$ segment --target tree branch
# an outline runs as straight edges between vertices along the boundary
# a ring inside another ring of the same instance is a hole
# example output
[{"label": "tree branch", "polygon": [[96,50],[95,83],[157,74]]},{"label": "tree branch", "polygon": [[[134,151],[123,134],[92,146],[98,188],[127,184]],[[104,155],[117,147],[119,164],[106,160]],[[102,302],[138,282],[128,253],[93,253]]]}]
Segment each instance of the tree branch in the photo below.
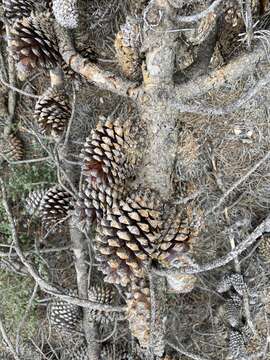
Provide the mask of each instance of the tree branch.
[{"label": "tree branch", "polygon": [[222,9],[224,0],[215,0],[207,9],[199,13],[193,15],[187,16],[179,16],[177,17],[177,21],[183,23],[192,23],[196,22],[210,14],[212,12],[216,14],[218,14],[221,10]]}]

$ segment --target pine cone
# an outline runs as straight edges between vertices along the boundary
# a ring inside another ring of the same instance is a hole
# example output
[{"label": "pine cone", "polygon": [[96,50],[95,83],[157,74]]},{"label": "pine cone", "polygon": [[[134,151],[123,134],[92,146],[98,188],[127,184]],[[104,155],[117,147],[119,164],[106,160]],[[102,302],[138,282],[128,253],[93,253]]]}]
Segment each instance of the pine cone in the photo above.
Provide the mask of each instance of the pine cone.
[{"label": "pine cone", "polygon": [[121,31],[118,32],[114,43],[116,52],[116,57],[122,72],[128,79],[133,80],[140,80],[142,77],[142,73],[141,68],[142,60],[140,56],[140,34],[139,36],[140,29],[139,24],[132,20],[121,27]]},{"label": "pine cone", "polygon": [[270,260],[270,236],[269,234],[265,234],[261,237],[260,242],[258,247],[258,251],[259,255],[263,261],[268,263]]},{"label": "pine cone", "polygon": [[150,339],[150,326],[151,312],[150,291],[149,286],[143,281],[139,281],[141,282],[133,283],[131,290],[127,295],[127,318],[129,322],[130,331],[135,338],[137,338],[142,348],[148,348]]},{"label": "pine cone", "polygon": [[[96,286],[91,287],[88,292],[88,299],[93,302],[95,302],[101,304],[108,304],[108,305],[113,303],[115,296],[114,292],[112,287],[108,285],[104,285],[100,286],[96,285]],[[96,310],[90,309],[89,312],[89,319],[90,319],[95,322],[100,323],[108,323],[114,320],[114,315],[111,314],[103,311]]]},{"label": "pine cone", "polygon": [[141,360],[135,355],[131,357],[131,355],[127,349],[129,345],[125,344],[105,343],[101,349],[100,360],[116,360],[114,359],[121,360]]},{"label": "pine cone", "polygon": [[79,17],[77,5],[77,0],[53,0],[53,12],[57,22],[62,26],[67,28],[72,29],[76,28],[78,25]]},{"label": "pine cone", "polygon": [[28,17],[35,8],[35,1],[33,0],[3,0],[4,15],[7,20],[11,24],[17,19],[19,19],[23,17]]},{"label": "pine cone", "polygon": [[129,125],[126,123],[121,125],[119,121],[112,122],[111,120],[107,120],[104,124],[98,123],[95,130],[92,130],[91,136],[87,138],[82,152],[83,162],[83,172],[86,177],[86,180],[92,188],[98,189],[100,184],[121,184],[122,186],[127,174],[127,166],[125,163],[124,148],[129,145],[127,139],[129,131]]},{"label": "pine cone", "polygon": [[231,298],[230,298],[226,301],[225,306],[225,317],[228,322],[233,328],[238,328],[241,324],[242,315],[241,313],[242,303],[242,299],[237,295],[232,293]]},{"label": "pine cone", "polygon": [[158,239],[159,246],[155,256],[162,265],[166,267],[171,267],[173,266],[177,267],[181,266],[181,259],[182,255],[190,249],[191,230],[188,219],[184,214],[176,209],[171,214],[168,219],[164,221],[163,229],[160,236],[159,241]]},{"label": "pine cone", "polygon": [[65,90],[52,87],[47,90],[39,99],[36,104],[35,109],[35,117],[42,133],[53,137],[57,138],[62,135],[66,127],[71,115],[71,108],[69,103],[69,99],[65,91]]},{"label": "pine cone", "polygon": [[232,287],[241,297],[243,295],[246,290],[246,285],[245,283],[242,275],[238,273],[232,273],[230,274],[226,274],[219,284],[218,283],[217,291],[221,293],[229,291]]},{"label": "pine cone", "polygon": [[25,201],[26,203],[26,208],[27,212],[31,215],[35,214],[36,216],[38,213],[40,208],[40,204],[43,198],[47,192],[47,189],[38,189],[40,190],[35,190],[29,193],[29,194]]},{"label": "pine cone", "polygon": [[244,341],[242,336],[240,332],[235,330],[231,330],[230,332],[229,339],[229,351],[232,358],[236,360],[240,358],[245,354],[245,350]]},{"label": "pine cone", "polygon": [[23,160],[25,151],[24,150],[24,146],[22,141],[16,134],[12,133],[8,136],[7,141],[4,141],[2,146],[1,147],[1,152],[7,157],[9,161],[18,161]]},{"label": "pine cone", "polygon": [[61,355],[61,360],[88,360],[87,347],[86,343],[83,343],[79,345],[74,349],[72,348],[68,348],[63,351]]},{"label": "pine cone", "polygon": [[18,63],[19,67],[28,72],[38,67],[42,67],[48,69],[55,67],[60,59],[60,55],[58,50],[57,41],[54,32],[54,24],[50,12],[48,12],[36,15],[32,14],[31,16],[20,19],[16,21],[11,32],[11,52],[14,58]]},{"label": "pine cone", "polygon": [[[58,298],[54,298],[51,303],[49,307],[49,317],[51,326],[62,332],[79,332],[80,327],[80,323],[82,319],[82,310],[79,306],[68,303]],[[67,294],[71,296],[77,296],[77,292],[69,290]]]},{"label": "pine cone", "polygon": [[152,255],[156,251],[157,241],[157,235],[161,227],[160,213],[152,193],[146,192],[144,193],[137,193],[129,197],[114,204],[112,208],[108,209],[97,228],[97,236],[94,243],[94,247],[96,251],[96,258],[100,263],[100,269],[105,275],[105,281],[118,284],[125,286],[131,281],[135,279],[144,277],[145,273],[144,264],[147,264]]},{"label": "pine cone", "polygon": [[73,209],[73,200],[72,196],[61,187],[57,185],[49,189],[44,196],[40,204],[40,212],[43,225],[53,226],[59,221],[63,220],[67,216],[69,211]]}]

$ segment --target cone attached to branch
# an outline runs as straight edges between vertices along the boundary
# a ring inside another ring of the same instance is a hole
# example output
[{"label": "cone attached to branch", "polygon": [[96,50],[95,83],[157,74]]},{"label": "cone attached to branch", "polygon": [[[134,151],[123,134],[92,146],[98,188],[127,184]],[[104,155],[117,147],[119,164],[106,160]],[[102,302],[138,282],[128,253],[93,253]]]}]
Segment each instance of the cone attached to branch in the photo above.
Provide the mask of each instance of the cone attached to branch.
[{"label": "cone attached to branch", "polygon": [[142,76],[141,66],[142,64],[142,60],[140,54],[140,45],[141,47],[140,38],[140,28],[138,23],[135,20],[131,19],[125,25],[121,27],[121,31],[117,33],[114,45],[115,45],[116,55],[117,60],[121,70],[124,76],[131,80],[140,80]]},{"label": "cone attached to branch", "polygon": [[69,211],[73,209],[73,199],[71,195],[60,186],[58,185],[49,189],[44,196],[41,202],[40,207],[40,212],[43,225],[53,226],[58,222],[65,219],[68,215]]},{"label": "cone attached to branch", "polygon": [[94,247],[96,251],[96,257],[99,262],[99,266],[101,270],[105,275],[105,281],[118,284],[125,286],[130,282],[138,278],[143,278],[145,274],[144,264],[147,265],[152,255],[156,250],[157,242],[157,235],[161,227],[159,205],[155,198],[151,192],[139,192],[115,204],[111,209],[107,209],[107,213],[103,217],[97,228],[97,235],[94,243]]},{"label": "cone attached to branch", "polygon": [[58,50],[57,41],[54,31],[54,25],[53,20],[49,11],[38,14],[37,15],[33,14],[29,17],[25,17],[16,21],[11,32],[11,52],[15,60],[18,61],[18,67],[28,72],[38,67],[49,69],[55,67],[60,59],[60,55]]},{"label": "cone attached to branch", "polygon": [[33,0],[3,0],[4,15],[7,20],[11,25],[16,19],[20,19],[23,17],[28,17],[35,8],[35,1]]},{"label": "cone attached to branch", "polygon": [[[93,302],[95,302],[101,304],[108,304],[106,305],[112,304],[115,298],[115,294],[112,287],[108,285],[98,285],[91,287],[88,292],[88,299]],[[114,314],[111,314],[107,312],[96,310],[90,309],[89,312],[89,319],[90,319],[95,322],[100,323],[108,323],[114,320]]]},{"label": "cone attached to branch", "polygon": [[47,189],[38,189],[40,190],[35,190],[29,193],[29,194],[25,201],[26,205],[26,209],[29,214],[31,215],[35,214],[36,215],[39,213],[40,207],[41,202],[43,198],[47,192]]},{"label": "cone attached to branch", "polygon": [[55,87],[52,87],[47,90],[40,98],[36,104],[35,109],[35,117],[37,121],[39,127],[42,133],[56,138],[60,137],[64,132],[70,118],[71,114],[71,109],[68,97],[64,89],[60,89]]},{"label": "cone attached to branch", "polygon": [[130,330],[133,336],[137,338],[142,348],[148,348],[149,343],[150,339],[150,325],[151,313],[150,290],[148,284],[143,280],[141,281],[137,281],[137,283],[133,283],[130,291],[127,295],[127,317],[129,324]]},{"label": "cone attached to branch", "polygon": [[23,160],[25,151],[24,150],[24,146],[22,140],[15,133],[11,133],[3,142],[1,145],[0,150],[8,159],[10,161],[19,161]]},{"label": "cone attached to branch", "polygon": [[[79,306],[71,304],[55,297],[49,307],[49,316],[51,327],[64,332],[74,332],[72,331],[78,332],[80,327],[80,323],[82,319],[82,310]],[[66,293],[71,296],[77,296],[76,292],[71,290]]]},{"label": "cone attached to branch", "polygon": [[107,120],[104,124],[98,123],[95,130],[92,131],[91,136],[87,138],[82,152],[83,162],[83,173],[86,177],[86,180],[92,188],[98,188],[100,184],[122,184],[127,175],[127,167],[125,163],[124,148],[128,145],[129,123],[122,124],[118,121],[112,122],[111,120]]}]

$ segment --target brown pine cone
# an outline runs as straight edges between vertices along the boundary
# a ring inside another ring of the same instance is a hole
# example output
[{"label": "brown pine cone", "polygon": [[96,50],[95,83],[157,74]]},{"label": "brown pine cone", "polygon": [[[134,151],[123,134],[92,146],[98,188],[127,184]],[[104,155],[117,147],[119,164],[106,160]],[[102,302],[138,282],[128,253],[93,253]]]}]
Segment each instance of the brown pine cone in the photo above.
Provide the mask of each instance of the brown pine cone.
[{"label": "brown pine cone", "polygon": [[[57,330],[59,330],[62,332],[79,332],[80,327],[80,323],[82,319],[82,308],[76,305],[70,304],[58,298],[54,298],[49,306],[49,318],[51,326]],[[73,296],[77,296],[77,292],[72,290],[66,291],[67,295]]]},{"label": "brown pine cone", "polygon": [[142,61],[140,54],[140,28],[138,23],[132,19],[120,28],[122,30],[117,33],[114,45],[115,45],[116,55],[117,60],[121,70],[124,76],[131,80],[140,80],[142,77],[142,73],[141,69]]},{"label": "brown pine cone", "polygon": [[149,343],[150,339],[150,331],[151,309],[150,292],[149,285],[143,280],[142,280],[132,284],[131,289],[127,294],[127,318],[129,322],[130,331],[135,338],[137,338],[142,348],[148,348]]},{"label": "brown pine cone", "polygon": [[57,138],[61,136],[65,130],[71,115],[71,109],[68,97],[64,89],[54,88],[56,87],[51,87],[41,96],[37,102],[35,107],[35,111],[34,115],[37,121],[39,127],[42,133],[53,137]]},{"label": "brown pine cone", "polygon": [[1,145],[1,152],[7,157],[9,161],[18,161],[23,160],[25,152],[24,150],[24,146],[22,141],[16,134],[12,133],[7,137],[7,138]]},{"label": "brown pine cone", "polygon": [[156,251],[158,234],[161,226],[159,206],[155,201],[154,195],[149,192],[137,193],[117,203],[105,213],[97,227],[97,235],[94,243],[94,247],[96,251],[96,257],[99,262],[100,269],[105,275],[105,281],[118,284],[125,286],[131,281],[137,278],[143,278],[145,274],[144,266],[148,263],[152,255]]},{"label": "brown pine cone", "polygon": [[[88,292],[88,299],[93,302],[95,302],[101,304],[108,304],[108,305],[113,303],[115,298],[115,294],[113,289],[111,286],[107,285],[96,285],[92,287],[91,287]],[[105,324],[110,322],[114,320],[115,319],[114,314],[111,314],[107,312],[96,310],[90,309],[89,312],[89,319],[90,319],[95,322]]]},{"label": "brown pine cone", "polygon": [[42,222],[44,226],[54,226],[58,222],[66,218],[70,210],[73,210],[73,199],[71,195],[60,186],[56,185],[48,190],[44,196],[40,204],[40,211]]},{"label": "brown pine cone", "polygon": [[127,174],[127,166],[125,162],[124,150],[125,146],[128,146],[129,123],[121,124],[118,120],[113,122],[111,120],[107,120],[104,124],[98,123],[95,129],[91,131],[91,136],[87,138],[82,152],[83,162],[83,173],[86,177],[86,180],[92,188],[98,189],[100,184],[121,184],[122,186]]},{"label": "brown pine cone", "polygon": [[190,248],[191,230],[188,219],[182,212],[175,209],[168,218],[164,222],[163,228],[158,241],[159,243],[158,249],[155,255],[156,259],[165,267],[176,267],[180,265],[179,262],[181,259],[181,255],[189,250]]},{"label": "brown pine cone", "polygon": [[258,251],[259,255],[264,262],[270,262],[270,234],[265,234],[261,237],[260,242],[258,247]]},{"label": "brown pine cone", "polygon": [[56,66],[60,59],[60,55],[58,50],[57,41],[54,31],[54,25],[52,17],[49,11],[38,14],[37,15],[33,14],[29,17],[25,17],[16,21],[11,32],[11,52],[14,58],[18,63],[19,68],[27,72],[28,72],[38,67],[49,69]]},{"label": "brown pine cone", "polygon": [[5,17],[11,25],[16,19],[19,19],[23,17],[28,17],[35,8],[35,1],[33,0],[3,0],[3,4],[4,14]]},{"label": "brown pine cone", "polygon": [[47,189],[39,189],[31,192],[29,194],[25,201],[26,205],[26,209],[29,214],[31,215],[35,214],[36,216],[38,213],[40,208],[40,204],[43,198],[47,192]]}]

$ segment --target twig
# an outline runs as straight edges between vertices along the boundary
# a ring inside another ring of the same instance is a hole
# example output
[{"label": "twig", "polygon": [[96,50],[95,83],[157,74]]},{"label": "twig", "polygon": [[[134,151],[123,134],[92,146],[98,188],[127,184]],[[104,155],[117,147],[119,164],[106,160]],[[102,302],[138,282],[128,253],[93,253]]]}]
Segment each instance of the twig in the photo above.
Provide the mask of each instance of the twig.
[{"label": "twig", "polygon": [[36,283],[34,287],[33,291],[26,308],[25,311],[25,312],[18,326],[16,336],[16,352],[19,353],[19,349],[20,335],[21,330],[24,325],[24,324],[32,306],[34,300],[36,296],[38,289],[38,284]]},{"label": "twig", "polygon": [[186,351],[182,349],[181,349],[170,342],[167,342],[168,346],[169,346],[173,349],[181,354],[186,356],[192,359],[197,360],[208,360],[208,358],[204,358],[200,356]]},{"label": "twig", "polygon": [[179,16],[177,17],[177,21],[183,23],[192,23],[196,22],[201,19],[205,17],[212,12],[218,14],[222,8],[224,0],[215,0],[207,9],[199,13],[193,15],[187,16]]},{"label": "twig", "polygon": [[1,316],[0,317],[0,331],[4,340],[4,341],[8,347],[10,351],[13,355],[15,360],[21,360],[17,353],[16,352],[7,334],[2,321]]},{"label": "twig", "polygon": [[259,161],[243,176],[232,185],[224,194],[219,200],[216,205],[213,206],[210,210],[205,213],[205,216],[208,216],[210,214],[215,212],[223,203],[233,191],[245,181],[262,165],[267,161],[270,156],[270,151],[268,151],[264,157]]},{"label": "twig", "polygon": [[268,217],[258,225],[252,233],[248,237],[235,247],[236,248],[228,253],[228,254],[209,263],[204,264],[191,267],[184,267],[179,269],[165,270],[161,270],[153,269],[154,272],[161,276],[185,274],[196,274],[216,269],[223,266],[227,264],[233,260],[254,243],[262,234],[266,232],[270,232],[270,214]]}]

